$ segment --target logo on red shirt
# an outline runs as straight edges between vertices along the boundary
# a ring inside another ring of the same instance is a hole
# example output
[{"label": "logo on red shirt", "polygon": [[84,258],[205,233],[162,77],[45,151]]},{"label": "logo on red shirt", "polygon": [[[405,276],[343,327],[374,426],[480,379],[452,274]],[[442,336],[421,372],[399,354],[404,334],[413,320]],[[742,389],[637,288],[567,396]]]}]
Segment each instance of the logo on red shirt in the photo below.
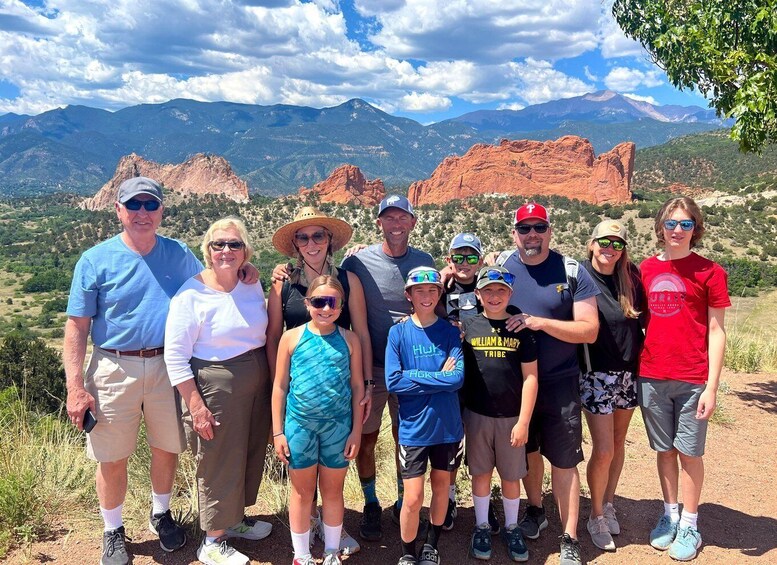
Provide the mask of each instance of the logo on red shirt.
[{"label": "logo on red shirt", "polygon": [[683,280],[677,275],[669,273],[659,275],[652,281],[648,294],[649,307],[652,314],[662,317],[668,317],[677,314],[682,308],[686,298],[687,290]]}]

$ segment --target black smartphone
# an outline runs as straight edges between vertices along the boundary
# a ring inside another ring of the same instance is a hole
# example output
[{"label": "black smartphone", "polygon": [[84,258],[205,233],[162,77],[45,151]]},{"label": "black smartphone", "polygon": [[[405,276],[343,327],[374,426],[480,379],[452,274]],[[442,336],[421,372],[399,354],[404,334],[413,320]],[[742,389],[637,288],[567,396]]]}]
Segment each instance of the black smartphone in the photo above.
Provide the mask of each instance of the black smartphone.
[{"label": "black smartphone", "polygon": [[83,430],[87,433],[91,432],[94,427],[97,423],[97,420],[88,407],[84,413],[83,426]]}]

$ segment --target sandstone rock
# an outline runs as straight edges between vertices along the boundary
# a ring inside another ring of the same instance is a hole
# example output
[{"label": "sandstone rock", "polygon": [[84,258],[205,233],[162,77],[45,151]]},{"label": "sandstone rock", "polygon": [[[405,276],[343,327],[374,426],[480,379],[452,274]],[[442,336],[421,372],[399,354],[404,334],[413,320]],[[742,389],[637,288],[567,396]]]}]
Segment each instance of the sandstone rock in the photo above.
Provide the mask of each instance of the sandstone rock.
[{"label": "sandstone rock", "polygon": [[559,195],[594,203],[622,203],[631,201],[632,196],[630,188],[635,151],[634,142],[622,143],[595,158],[593,147],[588,140],[575,136],[564,136],[555,141],[504,140],[498,145],[476,144],[463,156],[447,157],[437,168],[429,179],[415,182],[410,186],[408,197],[414,205],[447,202],[454,199],[462,199],[482,194],[539,195]]},{"label": "sandstone rock", "polygon": [[376,179],[368,182],[358,167],[346,164],[339,167],[333,171],[327,179],[314,185],[311,189],[301,187],[298,195],[303,196],[312,192],[318,193],[321,202],[344,204],[350,202],[356,202],[365,206],[373,206],[379,203],[385,195],[386,191],[382,180]]},{"label": "sandstone rock", "polygon": [[197,154],[181,164],[160,164],[146,160],[134,153],[120,159],[113,177],[94,196],[82,202],[82,207],[91,210],[104,209],[113,205],[116,200],[119,186],[123,181],[136,176],[146,176],[159,182],[166,188],[176,193],[204,195],[208,194],[223,195],[237,202],[246,202],[248,198],[248,188],[246,182],[240,179],[232,170],[228,162],[221,156]]}]

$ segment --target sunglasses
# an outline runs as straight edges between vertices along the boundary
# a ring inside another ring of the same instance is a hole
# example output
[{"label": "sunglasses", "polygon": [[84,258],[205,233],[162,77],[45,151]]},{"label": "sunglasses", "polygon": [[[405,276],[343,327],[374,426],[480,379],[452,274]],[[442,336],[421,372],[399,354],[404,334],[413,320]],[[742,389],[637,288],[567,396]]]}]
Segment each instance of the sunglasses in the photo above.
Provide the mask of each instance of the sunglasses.
[{"label": "sunglasses", "polygon": [[433,283],[441,283],[441,276],[439,272],[432,270],[427,271],[423,271],[415,273],[408,277],[408,283],[422,283],[426,282]]},{"label": "sunglasses", "polygon": [[503,281],[509,285],[512,286],[515,280],[515,276],[511,273],[507,272],[503,272],[495,269],[491,269],[480,273],[478,280],[488,279],[490,281]]},{"label": "sunglasses", "polygon": [[317,296],[308,298],[306,298],[311,307],[318,309],[322,309],[328,306],[332,310],[336,309],[340,307],[340,298],[335,296]]},{"label": "sunglasses", "polygon": [[607,248],[611,246],[614,250],[618,251],[622,251],[626,247],[626,243],[622,241],[617,240],[613,240],[606,238],[601,238],[596,240],[599,247],[603,248]]},{"label": "sunglasses", "polygon": [[522,235],[526,235],[533,229],[536,233],[541,234],[546,233],[549,227],[549,224],[543,223],[539,223],[537,224],[516,224],[515,229],[518,233]]},{"label": "sunglasses", "polygon": [[695,227],[695,220],[678,220],[670,219],[664,221],[663,224],[664,228],[669,231],[674,231],[678,224],[683,231],[692,231]]},{"label": "sunglasses", "polygon": [[466,263],[470,265],[474,265],[478,263],[480,259],[480,256],[476,254],[465,255],[461,254],[453,254],[449,257],[454,264],[463,264],[466,260]]},{"label": "sunglasses", "polygon": [[296,243],[298,247],[303,247],[307,246],[311,239],[315,244],[322,244],[328,241],[329,233],[322,231],[317,232],[309,236],[303,233],[295,233],[294,238]]},{"label": "sunglasses", "polygon": [[208,243],[210,248],[216,251],[222,251],[228,247],[230,251],[237,251],[242,250],[245,246],[244,242],[240,241],[227,241],[216,240]]},{"label": "sunglasses", "polygon": [[130,199],[123,204],[126,209],[132,211],[138,211],[142,208],[149,212],[155,211],[159,209],[161,205],[160,201],[154,200],[145,200],[145,201],[134,199]]}]

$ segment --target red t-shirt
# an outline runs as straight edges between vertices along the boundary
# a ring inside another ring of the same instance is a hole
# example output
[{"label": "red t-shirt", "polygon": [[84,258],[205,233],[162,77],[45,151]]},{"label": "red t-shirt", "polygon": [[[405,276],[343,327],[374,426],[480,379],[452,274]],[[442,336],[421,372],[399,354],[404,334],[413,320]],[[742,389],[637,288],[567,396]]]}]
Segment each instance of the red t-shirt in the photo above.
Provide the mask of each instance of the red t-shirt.
[{"label": "red t-shirt", "polygon": [[691,252],[686,258],[664,261],[652,256],[641,263],[640,269],[648,304],[646,338],[640,360],[640,375],[657,379],[669,379],[704,385],[708,377],[708,308],[725,308],[731,305],[727,285],[727,273],[719,264]]}]

